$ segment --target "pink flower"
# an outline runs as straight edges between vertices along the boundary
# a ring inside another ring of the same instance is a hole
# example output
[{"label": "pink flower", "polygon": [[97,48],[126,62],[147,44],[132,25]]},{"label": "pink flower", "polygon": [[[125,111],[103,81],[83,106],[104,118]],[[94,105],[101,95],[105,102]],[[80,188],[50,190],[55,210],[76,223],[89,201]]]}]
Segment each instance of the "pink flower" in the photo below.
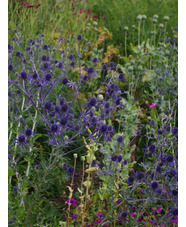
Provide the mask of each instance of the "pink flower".
[{"label": "pink flower", "polygon": [[74,214],[73,214],[72,218],[75,219],[77,219],[78,215]]},{"label": "pink flower", "polygon": [[93,18],[98,18],[98,16],[97,15],[93,15]]},{"label": "pink flower", "polygon": [[87,14],[92,14],[92,12],[89,8],[87,11]]},{"label": "pink flower", "polygon": [[159,214],[162,210],[162,208],[160,207],[159,208],[158,206],[157,211]]},{"label": "pink flower", "polygon": [[105,15],[104,17],[103,15],[102,19],[106,19]]},{"label": "pink flower", "polygon": [[144,193],[144,191],[142,190],[139,191],[142,193]]},{"label": "pink flower", "polygon": [[72,198],[70,200],[68,199],[66,200],[66,203],[70,204],[69,203],[72,205],[76,205],[77,200],[76,200]]},{"label": "pink flower", "polygon": [[152,207],[151,210],[154,214],[156,211],[154,207]]},{"label": "pink flower", "polygon": [[40,4],[39,4],[35,6],[36,9],[42,5]]},{"label": "pink flower", "polygon": [[143,217],[139,217],[138,222],[140,222],[142,218]]},{"label": "pink flower", "polygon": [[84,8],[80,8],[80,15],[83,11],[84,13]]},{"label": "pink flower", "polygon": [[117,204],[121,203],[121,200],[118,199],[116,202]]},{"label": "pink flower", "polygon": [[27,5],[26,4],[26,8],[32,8],[34,6],[31,4]]},{"label": "pink flower", "polygon": [[99,216],[103,216],[103,214],[102,213],[98,213],[95,215]]},{"label": "pink flower", "polygon": [[137,214],[130,213],[131,216],[137,216]]},{"label": "pink flower", "polygon": [[157,105],[155,104],[157,103],[153,103],[148,107],[152,108]]}]

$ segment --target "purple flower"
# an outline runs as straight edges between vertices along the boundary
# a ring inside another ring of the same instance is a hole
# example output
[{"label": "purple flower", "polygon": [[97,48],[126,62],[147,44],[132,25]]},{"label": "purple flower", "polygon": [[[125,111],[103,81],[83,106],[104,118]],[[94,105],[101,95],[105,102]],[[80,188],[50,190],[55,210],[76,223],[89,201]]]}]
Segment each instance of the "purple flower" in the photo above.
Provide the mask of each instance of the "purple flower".
[{"label": "purple flower", "polygon": [[46,50],[48,49],[48,45],[44,44],[46,45],[43,45],[43,49]]},{"label": "purple flower", "polygon": [[22,71],[20,75],[21,77],[21,79],[26,80],[27,78],[27,73],[24,71]]},{"label": "purple flower", "polygon": [[97,102],[97,99],[95,98],[91,98],[88,104],[89,107],[96,106]]},{"label": "purple flower", "polygon": [[73,198],[69,199],[71,200],[67,199],[66,202],[68,204],[70,204],[75,206],[77,202],[78,201]]},{"label": "purple flower", "polygon": [[121,200],[118,199],[116,202],[117,204],[121,203]]},{"label": "purple flower", "polygon": [[136,176],[137,180],[141,181],[139,180],[142,180],[144,178],[145,174],[144,172],[139,172],[139,174],[138,172]]},{"label": "purple flower", "polygon": [[11,64],[9,64],[8,69],[9,71],[13,71],[13,65]]},{"label": "purple flower", "polygon": [[26,136],[28,136],[28,137],[32,135],[32,131],[29,127],[28,130],[27,128],[25,132]]},{"label": "purple flower", "polygon": [[97,61],[99,60],[95,57],[96,58],[93,58],[92,62],[95,63],[99,62]]},{"label": "purple flower", "polygon": [[78,42],[79,41],[82,41],[82,35],[79,34],[77,37]]},{"label": "purple flower", "polygon": [[66,85],[68,82],[68,77],[67,79],[66,77],[62,79],[62,84]]},{"label": "purple flower", "polygon": [[153,154],[155,152],[156,148],[157,147],[153,144],[149,146],[149,151]]},{"label": "purple flower", "polygon": [[124,74],[121,73],[121,75],[120,73],[118,77],[120,81],[125,81],[125,78]]},{"label": "purple flower", "polygon": [[72,218],[75,219],[77,219],[78,215],[77,214],[73,214]]},{"label": "purple flower", "polygon": [[94,73],[94,68],[93,67],[89,67],[87,71],[88,74],[90,75]]},{"label": "purple flower", "polygon": [[117,142],[121,144],[123,141],[123,136],[119,136],[117,139]]},{"label": "purple flower", "polygon": [[152,184],[151,182],[151,187],[154,191],[155,190],[158,188],[158,183],[157,182],[153,182]]}]

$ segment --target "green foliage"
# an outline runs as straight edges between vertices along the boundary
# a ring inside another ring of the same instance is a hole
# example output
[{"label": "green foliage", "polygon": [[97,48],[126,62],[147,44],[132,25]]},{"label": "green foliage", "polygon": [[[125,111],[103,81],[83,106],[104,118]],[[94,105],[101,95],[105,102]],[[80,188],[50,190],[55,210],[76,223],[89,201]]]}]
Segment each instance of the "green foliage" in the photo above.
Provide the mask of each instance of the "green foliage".
[{"label": "green foliage", "polygon": [[[114,34],[112,42],[116,45],[122,44],[123,50],[124,54],[124,26],[129,26],[128,37],[128,42],[132,41],[133,32],[132,25],[136,25],[136,29],[134,31],[136,36],[134,44],[137,43],[137,21],[136,19],[137,15],[146,15],[147,17],[145,24],[145,34],[148,36],[153,29],[152,20],[152,16],[157,13],[159,17],[158,23],[162,23],[164,16],[169,16],[170,20],[168,23],[168,32],[171,33],[171,26],[177,26],[178,16],[178,0],[134,0],[130,1],[124,0],[108,0],[110,1],[98,0],[96,1],[90,0],[90,6],[94,13],[99,16],[101,22],[107,25],[107,28]],[[107,19],[101,19],[103,15]]]}]

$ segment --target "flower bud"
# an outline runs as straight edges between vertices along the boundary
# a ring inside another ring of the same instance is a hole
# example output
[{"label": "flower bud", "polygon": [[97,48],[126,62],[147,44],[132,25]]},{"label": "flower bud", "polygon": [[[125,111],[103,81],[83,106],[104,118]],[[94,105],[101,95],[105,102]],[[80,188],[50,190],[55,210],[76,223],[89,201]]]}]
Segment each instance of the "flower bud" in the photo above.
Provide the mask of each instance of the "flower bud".
[{"label": "flower bud", "polygon": [[143,69],[141,65],[139,66],[138,66],[137,70],[140,71],[144,70]]},{"label": "flower bud", "polygon": [[124,31],[128,31],[128,26],[124,26]]},{"label": "flower bud", "polygon": [[156,24],[157,23],[157,19],[153,19],[152,23],[153,21],[153,24]]},{"label": "flower bud", "polygon": [[96,110],[96,109],[93,105],[92,110],[94,113]]},{"label": "flower bud", "polygon": [[151,31],[150,34],[153,35],[154,35],[154,31]]},{"label": "flower bud", "polygon": [[147,19],[147,16],[146,15],[142,15],[142,19],[143,21]]},{"label": "flower bud", "polygon": [[131,66],[129,66],[128,69],[129,72],[132,72],[133,71],[133,67]]},{"label": "flower bud", "polygon": [[101,94],[99,95],[98,96],[98,101],[102,101],[103,99],[103,95]]},{"label": "flower bud", "polygon": [[76,159],[78,155],[77,154],[76,152],[74,155],[73,153],[74,158]]},{"label": "flower bud", "polygon": [[66,141],[70,138],[66,135],[64,137],[65,142]]},{"label": "flower bud", "polygon": [[130,63],[131,65],[135,65],[135,61],[133,60],[131,60]]},{"label": "flower bud", "polygon": [[162,29],[164,28],[164,25],[163,24],[159,24],[159,28]]},{"label": "flower bud", "polygon": [[135,25],[132,25],[132,29],[135,29],[136,28]]},{"label": "flower bud", "polygon": [[85,161],[85,156],[82,156],[81,159],[83,161]]},{"label": "flower bud", "polygon": [[164,20],[166,23],[169,19],[169,17],[168,16],[164,16]]},{"label": "flower bud", "polygon": [[141,21],[142,17],[142,15],[138,15],[137,18],[138,21]]},{"label": "flower bud", "polygon": [[158,19],[158,15],[154,15],[153,18],[154,19],[158,20],[156,19]]},{"label": "flower bud", "polygon": [[93,23],[94,26],[97,26],[98,24],[95,20]]}]

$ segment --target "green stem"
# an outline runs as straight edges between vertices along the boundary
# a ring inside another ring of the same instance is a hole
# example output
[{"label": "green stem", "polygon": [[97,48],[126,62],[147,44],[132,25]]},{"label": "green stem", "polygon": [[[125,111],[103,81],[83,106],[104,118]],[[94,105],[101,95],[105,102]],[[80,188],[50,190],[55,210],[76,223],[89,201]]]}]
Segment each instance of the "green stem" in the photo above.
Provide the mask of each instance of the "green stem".
[{"label": "green stem", "polygon": [[164,42],[165,44],[166,34],[167,22],[165,22],[164,37]]},{"label": "green stem", "polygon": [[125,31],[125,55],[127,58],[127,31]]},{"label": "green stem", "polygon": [[141,21],[138,21],[138,46],[140,46],[140,29]]},{"label": "green stem", "polygon": [[55,159],[53,161],[46,170],[40,184],[39,184],[37,189],[32,203],[28,210],[27,215],[25,221],[26,222],[27,222],[30,215],[32,209],[35,203],[35,200],[39,192],[39,190],[41,187],[43,183],[43,182],[45,179],[47,175],[49,169],[51,169],[53,165],[54,165],[57,160],[59,151],[59,150],[58,148],[57,153]]},{"label": "green stem", "polygon": [[[82,224],[84,227],[84,217],[83,206],[83,202],[84,202],[82,197],[82,193],[81,196],[81,205],[82,219]],[[82,178],[81,189],[81,193],[83,189],[84,173],[84,159],[83,162],[83,173]]]},{"label": "green stem", "polygon": [[156,24],[154,24],[154,48],[156,45],[155,44],[156,32]]},{"label": "green stem", "polygon": [[[19,117],[21,119],[23,112],[25,101],[25,96],[23,96],[22,104],[21,109],[21,113]],[[18,127],[17,128],[17,132],[16,139],[18,139],[19,135],[19,129],[21,124],[19,119]],[[10,176],[9,180],[9,184],[11,184],[12,176]],[[15,151],[17,149],[18,143],[15,143]],[[13,162],[15,160],[15,156],[13,156]],[[24,84],[24,80],[23,83],[23,88],[25,88]]]},{"label": "green stem", "polygon": [[[69,200],[67,212],[68,217],[67,220],[67,226],[69,227],[70,215],[70,209],[71,205],[70,201],[72,197],[72,193],[69,197]],[[72,178],[71,183],[70,187],[71,185],[71,190],[73,186],[74,175],[76,166],[76,159],[75,157],[74,166],[74,172]]]}]

